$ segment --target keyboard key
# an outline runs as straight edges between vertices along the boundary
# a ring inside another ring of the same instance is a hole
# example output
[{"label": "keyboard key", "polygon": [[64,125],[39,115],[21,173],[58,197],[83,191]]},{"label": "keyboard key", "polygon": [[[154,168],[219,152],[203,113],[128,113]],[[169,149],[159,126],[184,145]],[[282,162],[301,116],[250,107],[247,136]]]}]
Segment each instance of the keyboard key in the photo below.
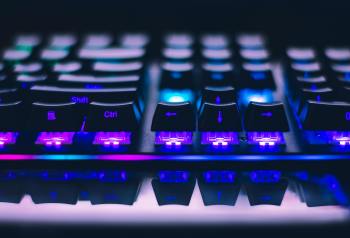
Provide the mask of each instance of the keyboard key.
[{"label": "keyboard key", "polygon": [[257,62],[266,62],[270,59],[270,55],[268,51],[265,49],[242,49],[240,52],[240,54],[243,60],[245,61],[252,62],[250,61]]},{"label": "keyboard key", "polygon": [[89,107],[88,112],[89,111],[86,124],[86,131],[105,131],[109,132],[118,131],[135,131],[139,128],[140,124],[141,116],[139,110],[134,102],[118,103],[107,103],[91,102],[88,107]]},{"label": "keyboard key", "polygon": [[34,102],[31,109],[30,118],[28,125],[28,129],[32,131],[45,132],[66,132],[64,131],[72,132],[80,130],[81,122],[81,116],[79,112],[76,108],[76,103],[71,102],[69,103],[44,103]]},{"label": "keyboard key", "polygon": [[162,52],[162,56],[163,56],[165,60],[174,61],[189,61],[192,59],[193,55],[193,50],[186,48],[164,48]]},{"label": "keyboard key", "polygon": [[72,47],[76,44],[77,44],[78,40],[76,36],[69,34],[57,34],[59,35],[54,35],[50,37],[48,45],[50,48],[65,49]]},{"label": "keyboard key", "polygon": [[228,37],[226,35],[222,34],[205,34],[207,35],[203,35],[200,40],[201,43],[204,48],[213,49],[220,49],[229,47],[230,41]]},{"label": "keyboard key", "polygon": [[193,71],[194,67],[193,64],[189,63],[175,63],[167,62],[161,65],[162,73],[162,77],[160,87],[163,88],[192,88],[194,83],[193,82]]},{"label": "keyboard key", "polygon": [[167,103],[159,102],[154,114],[151,129],[153,131],[177,131],[181,132],[186,131],[195,131],[196,127],[195,114],[194,109],[191,103],[187,102],[181,103]]},{"label": "keyboard key", "polygon": [[16,132],[22,130],[24,125],[24,116],[25,116],[23,104],[21,101],[15,101],[17,102],[0,103],[0,116],[1,120],[0,127],[0,131],[5,132]]},{"label": "keyboard key", "polygon": [[260,48],[264,48],[266,44],[266,40],[265,37],[260,34],[239,34],[236,39],[237,43],[241,48],[254,49]]},{"label": "keyboard key", "polygon": [[128,60],[137,60],[142,59],[145,55],[145,51],[144,49],[134,48],[133,49],[129,48],[110,48],[96,49],[84,48],[78,51],[78,58],[84,60],[119,60],[123,61]]},{"label": "keyboard key", "polygon": [[150,41],[150,37],[146,34],[142,33],[129,33],[122,35],[120,38],[120,44],[122,47],[131,48],[144,48],[148,45]]},{"label": "keyboard key", "polygon": [[235,80],[235,76],[233,70],[234,70],[234,66],[233,65],[229,63],[219,64],[210,63],[202,64],[204,85],[209,86],[228,86],[236,84]]},{"label": "keyboard key", "polygon": [[233,102],[225,104],[220,104],[204,103],[200,110],[198,127],[199,125],[199,131],[203,132],[210,131],[220,132],[223,131],[242,131],[240,117],[237,105]]},{"label": "keyboard key", "polygon": [[105,62],[97,62],[93,63],[92,70],[93,70],[95,74],[102,73],[108,73],[127,74],[141,74],[141,72],[143,68],[143,63],[139,61],[134,61],[136,62],[119,63]]},{"label": "keyboard key", "polygon": [[335,98],[335,93],[333,89],[328,87],[324,87],[326,88],[319,88],[315,89],[309,88],[305,88],[301,89],[302,99],[306,101],[308,100],[319,101],[329,101]]},{"label": "keyboard key", "polygon": [[308,77],[306,78],[301,76],[297,76],[299,77],[296,77],[298,84],[303,87],[310,87],[314,88],[316,86],[317,88],[327,86],[329,83],[325,76],[312,77]]},{"label": "keyboard key", "polygon": [[236,172],[230,171],[205,171],[198,179],[198,183],[204,204],[207,206],[212,205],[225,205],[234,206],[238,197],[240,190],[241,185],[237,178]]},{"label": "keyboard key", "polygon": [[245,129],[248,131],[289,131],[289,127],[283,103],[281,102],[268,103],[250,102],[247,109],[245,116]]},{"label": "keyboard key", "polygon": [[35,34],[32,35],[20,35],[16,36],[14,42],[14,46],[22,48],[30,48],[34,47],[39,46],[42,40],[40,36]]},{"label": "keyboard key", "polygon": [[14,66],[14,70],[13,70],[15,73],[28,74],[41,72],[43,70],[43,66],[42,64],[37,62],[32,62],[34,63],[25,63],[17,64]]},{"label": "keyboard key", "polygon": [[20,98],[19,92],[17,88],[2,88],[4,89],[0,89],[0,103],[6,103],[18,101]]},{"label": "keyboard key", "polygon": [[31,52],[26,50],[8,49],[3,53],[3,60],[9,62],[14,62],[28,60],[31,55]]},{"label": "keyboard key", "polygon": [[88,34],[84,39],[82,44],[82,48],[91,48],[100,49],[108,47],[112,44],[113,40],[113,37],[108,34]]},{"label": "keyboard key", "polygon": [[308,101],[304,107],[300,115],[304,130],[314,130],[319,131],[326,130],[324,131],[331,130],[341,130],[339,131],[346,130],[344,131],[350,130],[350,104],[345,102],[326,102]]},{"label": "keyboard key", "polygon": [[33,100],[37,101],[60,102],[74,102],[78,104],[88,104],[93,101],[102,102],[111,102],[113,103],[118,102],[122,102],[133,101],[137,100],[138,96],[137,88],[129,87],[131,88],[81,88],[77,87],[73,88],[63,87],[47,86],[43,86],[34,86],[30,89]]},{"label": "keyboard key", "polygon": [[294,75],[299,76],[301,76],[305,78],[312,77],[318,77],[323,75],[321,64],[317,62],[314,62],[310,63],[306,63],[308,64],[302,63],[295,63],[291,64],[291,69]]},{"label": "keyboard key", "polygon": [[47,49],[43,49],[40,54],[40,59],[44,61],[50,62],[55,61],[61,61],[67,59],[67,58],[69,55],[69,51],[64,49],[57,49],[45,48]]},{"label": "keyboard key", "polygon": [[328,59],[334,62],[341,63],[349,63],[350,61],[350,48],[334,47],[329,47],[325,49],[325,54]]},{"label": "keyboard key", "polygon": [[262,64],[244,63],[242,66],[242,79],[240,82],[241,87],[257,89],[270,88],[272,89],[275,88],[275,84],[272,72],[272,67],[270,64],[266,63]]},{"label": "keyboard key", "polygon": [[214,104],[223,104],[232,102],[236,101],[236,93],[235,89],[231,86],[208,86],[203,89],[202,95],[203,94],[201,103],[202,105],[205,101],[206,102]]},{"label": "keyboard key", "polygon": [[287,49],[287,55],[291,61],[296,62],[302,63],[302,62],[306,63],[310,63],[316,60],[317,55],[316,51],[312,48],[306,47],[291,47]]},{"label": "keyboard key", "polygon": [[218,61],[222,62],[226,62],[230,61],[232,57],[232,53],[231,50],[227,49],[203,49],[202,52],[202,57],[207,61],[213,61],[217,62]]},{"label": "keyboard key", "polygon": [[54,73],[61,74],[66,74],[77,73],[81,70],[83,69],[83,65],[80,62],[76,61],[70,61],[66,62],[59,62],[54,64],[52,68],[52,72]]},{"label": "keyboard key", "polygon": [[265,204],[272,205],[280,206],[282,202],[285,193],[288,185],[288,181],[286,179],[282,178],[280,172],[276,171],[261,170],[259,171],[254,171],[249,174],[250,179],[245,183],[247,194],[249,201],[252,206]]},{"label": "keyboard key", "polygon": [[73,86],[91,88],[115,87],[118,86],[136,86],[139,84],[140,78],[139,76],[135,75],[122,76],[114,75],[101,76],[83,75],[67,74],[63,74],[58,76],[58,81],[56,82],[60,84],[63,86]]},{"label": "keyboard key", "polygon": [[196,181],[194,177],[190,173],[186,171],[163,171],[158,173],[158,176],[152,180],[152,185],[159,205],[164,205],[175,204],[188,206],[190,202],[195,185]]},{"label": "keyboard key", "polygon": [[190,48],[194,42],[194,38],[190,35],[185,33],[172,33],[174,34],[170,34],[166,35],[164,40],[166,47],[175,48]]}]

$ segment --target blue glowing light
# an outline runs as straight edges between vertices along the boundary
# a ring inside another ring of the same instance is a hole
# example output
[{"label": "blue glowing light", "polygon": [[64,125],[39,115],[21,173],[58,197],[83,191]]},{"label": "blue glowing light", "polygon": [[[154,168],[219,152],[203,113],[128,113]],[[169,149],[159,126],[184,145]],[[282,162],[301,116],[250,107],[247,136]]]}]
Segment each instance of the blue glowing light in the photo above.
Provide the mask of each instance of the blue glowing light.
[{"label": "blue glowing light", "polygon": [[250,173],[250,180],[255,183],[276,183],[280,181],[281,177],[281,173],[280,171],[270,170],[258,170]]},{"label": "blue glowing light", "polygon": [[204,180],[208,183],[232,183],[234,182],[236,177],[236,173],[232,171],[207,171],[203,173]]},{"label": "blue glowing light", "polygon": [[180,90],[165,89],[160,91],[160,101],[172,103],[179,103],[189,101],[189,102],[193,102],[194,98],[193,92],[192,91],[188,89]]},{"label": "blue glowing light", "polygon": [[239,97],[241,100],[240,104],[241,102],[243,105],[247,105],[251,102],[262,102],[260,103],[272,102],[273,100],[273,94],[272,90],[259,90],[243,89],[245,90],[241,90]]},{"label": "blue glowing light", "polygon": [[218,81],[223,79],[223,77],[224,79],[223,74],[219,73],[212,73],[211,77],[213,78],[211,79],[217,80],[218,80]]},{"label": "blue glowing light", "polygon": [[188,182],[190,177],[190,173],[187,171],[160,171],[158,174],[158,175],[160,182],[167,183],[183,183]]},{"label": "blue glowing light", "polygon": [[253,72],[255,73],[251,73],[251,77],[255,80],[262,80],[266,79],[266,74],[262,72]]}]

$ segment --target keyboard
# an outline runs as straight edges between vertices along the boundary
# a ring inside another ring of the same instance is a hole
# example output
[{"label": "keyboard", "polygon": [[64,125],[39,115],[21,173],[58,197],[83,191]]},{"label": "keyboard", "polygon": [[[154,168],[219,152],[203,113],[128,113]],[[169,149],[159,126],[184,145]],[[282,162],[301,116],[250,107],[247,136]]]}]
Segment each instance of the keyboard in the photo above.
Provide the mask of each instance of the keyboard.
[{"label": "keyboard", "polygon": [[[350,192],[347,171],[350,148],[350,49],[345,46],[324,46],[286,45],[280,50],[275,49],[266,35],[259,33],[209,33],[195,34],[180,32],[172,32],[156,36],[141,32],[123,32],[119,33],[53,34],[17,34],[1,41],[0,62],[0,207],[3,211],[0,220],[13,219],[53,222],[76,218],[88,222],[95,219],[92,214],[108,213],[109,222],[142,221],[159,222],[170,213],[177,213],[170,220],[209,222],[212,214],[221,214],[220,222],[254,223],[262,213],[272,212],[266,222],[300,221],[321,222],[321,215],[332,221],[348,221]],[[48,203],[61,204],[60,215],[53,218],[48,211],[53,205]],[[237,220],[236,215],[248,212],[247,220]],[[113,209],[120,209],[125,220],[112,213]],[[147,217],[151,207],[155,216]]]}]

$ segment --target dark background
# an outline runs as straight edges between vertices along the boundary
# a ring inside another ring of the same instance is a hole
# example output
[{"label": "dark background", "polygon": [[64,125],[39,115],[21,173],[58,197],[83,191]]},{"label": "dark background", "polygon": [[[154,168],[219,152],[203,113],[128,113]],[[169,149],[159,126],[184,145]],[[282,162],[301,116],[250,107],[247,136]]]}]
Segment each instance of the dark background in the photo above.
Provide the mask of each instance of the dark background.
[{"label": "dark background", "polygon": [[[346,0],[201,0],[21,0],[0,0],[0,39],[10,34],[18,32],[50,32],[61,31],[65,32],[108,31],[114,32],[129,30],[138,30],[150,32],[156,35],[171,30],[184,30],[197,32],[206,31],[262,31],[271,37],[272,43],[283,44],[290,42],[313,43],[313,44],[350,43],[350,2]],[[331,236],[335,237],[348,236],[349,232],[349,224],[291,227],[266,227],[262,226],[254,227],[125,227],[50,226],[14,224],[1,224],[0,229],[0,237],[147,237],[261,237],[320,237]]]}]

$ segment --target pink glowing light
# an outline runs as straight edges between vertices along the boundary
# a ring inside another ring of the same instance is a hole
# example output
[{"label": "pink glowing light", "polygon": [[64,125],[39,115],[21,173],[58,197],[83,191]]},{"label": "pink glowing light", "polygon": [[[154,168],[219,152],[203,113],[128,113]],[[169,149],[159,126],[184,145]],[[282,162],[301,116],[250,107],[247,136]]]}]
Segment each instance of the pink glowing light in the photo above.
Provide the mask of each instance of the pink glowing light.
[{"label": "pink glowing light", "polygon": [[130,132],[97,132],[94,139],[93,144],[96,145],[104,145],[105,147],[109,147],[111,146],[116,147],[122,144],[122,145],[126,145],[131,144],[131,139],[132,133]]},{"label": "pink glowing light", "polygon": [[35,143],[35,144],[48,146],[49,147],[54,146],[59,147],[62,145],[69,145],[73,143],[73,139],[75,132],[41,132],[38,137]]}]

